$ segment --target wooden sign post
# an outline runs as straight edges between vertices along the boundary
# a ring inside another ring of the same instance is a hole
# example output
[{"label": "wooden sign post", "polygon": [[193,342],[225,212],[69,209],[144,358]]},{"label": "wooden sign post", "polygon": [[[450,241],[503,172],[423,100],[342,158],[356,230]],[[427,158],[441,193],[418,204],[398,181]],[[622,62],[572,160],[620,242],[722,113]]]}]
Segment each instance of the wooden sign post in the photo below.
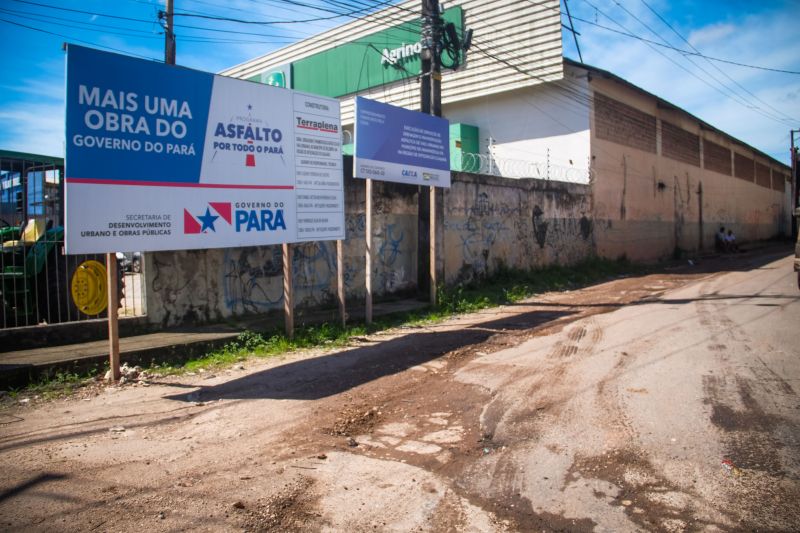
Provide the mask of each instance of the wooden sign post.
[{"label": "wooden sign post", "polygon": [[107,282],[108,314],[109,348],[111,379],[115,382],[121,378],[120,366],[119,337],[118,316],[118,280],[117,259],[115,253],[106,253]]},{"label": "wooden sign post", "polygon": [[344,278],[344,263],[343,240],[336,240],[337,266],[337,292],[340,318],[342,327],[346,327],[345,289]]},{"label": "wooden sign post", "polygon": [[283,269],[283,292],[284,300],[285,330],[286,336],[291,340],[294,335],[294,314],[293,295],[291,245],[288,243],[282,243]]}]

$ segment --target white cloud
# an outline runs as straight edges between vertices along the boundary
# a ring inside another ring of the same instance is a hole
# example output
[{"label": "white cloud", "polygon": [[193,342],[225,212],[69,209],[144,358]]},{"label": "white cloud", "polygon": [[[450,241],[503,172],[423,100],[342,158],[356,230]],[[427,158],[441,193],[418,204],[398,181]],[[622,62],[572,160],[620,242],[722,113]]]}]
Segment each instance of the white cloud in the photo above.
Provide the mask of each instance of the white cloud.
[{"label": "white cloud", "polygon": [[[718,63],[713,66],[700,57],[686,58],[682,54],[653,46],[585,24],[578,27],[584,60],[588,63],[607,70],[656,95],[677,105],[731,135],[788,163],[788,130],[797,123],[776,121],[764,115],[784,114],[795,119],[800,118],[797,99],[800,94],[800,77]],[[677,28],[705,55],[751,64],[799,71],[800,43],[796,38],[795,21],[788,13],[772,12],[753,15],[743,15],[731,20],[695,28],[691,32]],[[630,32],[655,40],[660,40],[628,15],[613,7],[597,3],[599,7],[618,21]],[[681,41],[648,11],[633,12],[677,47],[688,48],[687,44]],[[598,23],[615,26],[599,14]],[[594,14],[592,10],[579,16],[593,20]],[[749,93],[740,88],[736,83],[744,87]]]},{"label": "white cloud", "polygon": [[9,150],[61,157],[64,157],[64,109],[63,104],[21,102],[11,105],[4,106],[0,113],[0,123],[4,124],[4,128],[0,132],[0,146]]},{"label": "white cloud", "polygon": [[714,44],[720,40],[725,39],[733,35],[736,29],[735,25],[729,24],[722,23],[711,25],[691,32],[687,39],[694,47],[702,48],[710,44]]}]

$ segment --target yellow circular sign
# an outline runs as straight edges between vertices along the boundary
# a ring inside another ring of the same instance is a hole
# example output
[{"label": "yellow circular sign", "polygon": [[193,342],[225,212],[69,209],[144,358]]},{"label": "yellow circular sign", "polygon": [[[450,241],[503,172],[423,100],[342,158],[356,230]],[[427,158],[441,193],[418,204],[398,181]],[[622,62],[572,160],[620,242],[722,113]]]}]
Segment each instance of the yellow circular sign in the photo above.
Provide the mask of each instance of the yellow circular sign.
[{"label": "yellow circular sign", "polygon": [[97,315],[103,312],[107,307],[107,271],[103,264],[94,260],[87,260],[80,264],[74,273],[71,282],[71,292],[74,303],[80,311],[87,315]]}]

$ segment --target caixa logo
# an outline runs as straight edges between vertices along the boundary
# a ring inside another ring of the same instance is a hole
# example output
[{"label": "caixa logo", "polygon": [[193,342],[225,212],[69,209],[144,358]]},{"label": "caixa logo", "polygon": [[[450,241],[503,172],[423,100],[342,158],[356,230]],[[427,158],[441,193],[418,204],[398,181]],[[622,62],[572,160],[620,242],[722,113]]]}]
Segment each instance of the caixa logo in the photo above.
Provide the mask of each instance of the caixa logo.
[{"label": "caixa logo", "polygon": [[233,226],[235,232],[267,231],[286,230],[284,215],[284,202],[210,202],[203,213],[196,215],[184,208],[184,234],[198,234],[212,232],[217,232],[217,224],[221,223],[220,219],[229,226]]},{"label": "caixa logo", "polygon": [[417,171],[413,170],[403,169],[401,172],[402,176],[407,177],[417,177]]}]

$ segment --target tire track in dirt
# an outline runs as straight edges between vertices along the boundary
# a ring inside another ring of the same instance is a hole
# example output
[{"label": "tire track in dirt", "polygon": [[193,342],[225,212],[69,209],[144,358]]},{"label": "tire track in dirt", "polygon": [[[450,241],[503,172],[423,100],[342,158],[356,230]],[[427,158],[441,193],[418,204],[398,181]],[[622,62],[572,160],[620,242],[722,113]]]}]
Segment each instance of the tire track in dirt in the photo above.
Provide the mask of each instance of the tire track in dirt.
[{"label": "tire track in dirt", "polygon": [[[596,412],[603,414],[591,420],[593,425],[604,430],[606,437],[606,447],[603,452],[595,455],[575,454],[565,477],[562,492],[567,490],[571,484],[593,480],[605,482],[616,488],[614,495],[597,490],[594,496],[610,505],[621,509],[631,522],[646,530],[679,531],[701,527],[721,525],[699,517],[694,502],[698,498],[696,494],[672,482],[651,463],[646,452],[641,448],[639,435],[631,419],[627,414],[628,408],[619,386],[625,381],[621,378],[638,360],[637,354],[646,353],[657,341],[647,336],[625,346],[625,350],[614,350],[615,361],[606,374],[595,385],[592,401],[596,403]],[[603,339],[603,329],[599,326],[594,328],[594,338],[597,344]],[[647,393],[647,390],[636,390],[637,394]]]},{"label": "tire track in dirt", "polygon": [[[537,302],[492,312],[497,316],[509,313],[492,324],[467,324],[455,334],[421,336],[419,343],[384,343],[368,365],[325,369],[310,367],[316,374],[310,378],[287,367],[264,377],[252,376],[206,389],[209,403],[225,398],[225,417],[197,416],[147,431],[162,445],[190,436],[196,444],[173,449],[175,462],[169,464],[170,474],[155,477],[134,458],[125,464],[124,477],[144,476],[147,481],[117,490],[122,498],[111,505],[119,516],[107,526],[121,530],[152,518],[153,496],[159,483],[173,481],[164,500],[184,517],[225,530],[239,528],[290,531],[324,529],[347,523],[353,531],[386,529],[388,517],[402,520],[395,512],[412,504],[424,507],[430,521],[419,523],[434,531],[482,530],[590,530],[595,522],[587,518],[571,518],[533,508],[520,489],[526,482],[512,455],[526,452],[559,417],[580,418],[581,412],[570,411],[569,400],[579,379],[571,367],[592,355],[592,345],[602,341],[604,333],[583,318],[613,310],[698,276],[693,273],[618,280],[605,287],[546,296]],[[543,354],[544,367],[525,367],[517,362],[494,369],[502,381],[481,384],[463,383],[455,374],[467,365],[479,364],[489,356],[539,336],[556,334],[566,327],[561,346]],[[377,501],[384,509],[355,508],[348,522],[336,522],[335,503],[355,499],[359,486],[340,486],[351,466],[366,476],[383,480],[370,486],[377,494],[359,494],[359,499]],[[121,474],[111,458],[87,476],[96,476],[97,491]],[[294,422],[282,418],[274,428],[259,417],[284,406],[293,407]],[[503,393],[504,386],[520,382],[520,402]],[[396,484],[404,477],[416,485],[401,492]],[[169,516],[161,524],[160,530],[178,526]],[[244,508],[230,507],[230,498],[241,498]],[[409,356],[407,352],[431,352],[425,357]],[[321,364],[335,367],[336,356]],[[403,366],[405,360],[416,361],[410,369]],[[197,412],[212,411],[211,406],[201,406]],[[242,398],[235,407],[228,397]],[[226,440],[212,443],[221,432]],[[296,401],[305,394],[314,401]],[[94,444],[107,447],[99,436]],[[369,519],[384,513],[383,521]],[[429,331],[447,331],[437,325]],[[491,475],[499,479],[486,485]]]},{"label": "tire track in dirt", "polygon": [[[800,408],[799,398],[789,383],[769,369],[752,346],[753,342],[740,325],[726,315],[725,305],[720,302],[698,302],[697,307],[703,324],[716,333],[708,347],[710,352],[720,363],[721,372],[703,376],[704,403],[709,407],[709,420],[718,431],[726,453],[726,469],[735,482],[727,485],[724,493],[732,508],[739,510],[742,527],[790,529],[800,526],[800,511],[796,505],[800,498],[800,479],[787,472],[797,472],[800,459],[798,440],[800,429],[788,419],[765,408],[762,398],[779,398],[786,407]],[[745,360],[734,359],[732,355],[737,350],[744,354]]]}]

